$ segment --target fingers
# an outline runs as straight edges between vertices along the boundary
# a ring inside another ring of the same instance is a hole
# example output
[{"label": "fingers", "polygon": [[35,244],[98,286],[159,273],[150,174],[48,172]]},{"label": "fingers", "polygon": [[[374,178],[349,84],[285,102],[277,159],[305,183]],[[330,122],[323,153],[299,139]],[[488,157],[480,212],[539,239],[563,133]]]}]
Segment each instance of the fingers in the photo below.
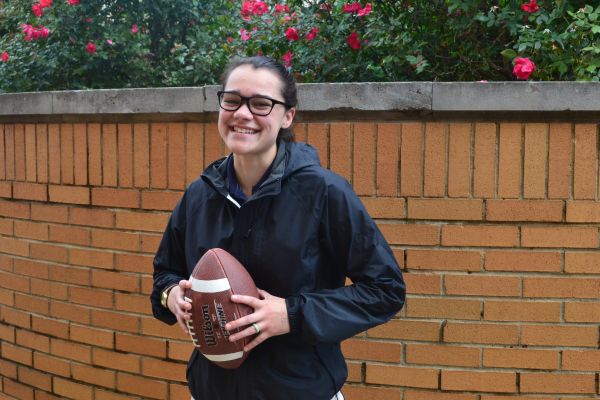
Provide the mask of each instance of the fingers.
[{"label": "fingers", "polygon": [[191,282],[184,280],[180,281],[178,286],[174,287],[169,294],[169,298],[167,300],[168,307],[175,316],[179,325],[183,332],[187,334],[188,332],[187,322],[191,317],[190,313],[192,306],[184,297],[184,290],[191,287]]}]

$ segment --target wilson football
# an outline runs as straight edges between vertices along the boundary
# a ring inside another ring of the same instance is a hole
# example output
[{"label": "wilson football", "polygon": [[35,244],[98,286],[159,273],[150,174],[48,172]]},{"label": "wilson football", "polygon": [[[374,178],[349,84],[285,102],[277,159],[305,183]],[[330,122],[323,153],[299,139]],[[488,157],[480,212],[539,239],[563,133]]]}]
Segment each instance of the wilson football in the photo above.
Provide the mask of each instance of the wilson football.
[{"label": "wilson football", "polygon": [[207,251],[197,263],[190,277],[192,288],[184,292],[185,300],[192,303],[191,318],[188,322],[188,329],[194,346],[209,360],[223,368],[232,369],[239,367],[248,355],[242,348],[255,337],[251,336],[234,342],[229,341],[230,332],[225,329],[225,324],[244,316],[252,313],[253,309],[243,304],[234,303],[230,299],[232,294],[238,294],[251,296],[259,298],[259,294],[252,278],[247,271],[238,260],[226,251],[219,248],[214,248]]}]

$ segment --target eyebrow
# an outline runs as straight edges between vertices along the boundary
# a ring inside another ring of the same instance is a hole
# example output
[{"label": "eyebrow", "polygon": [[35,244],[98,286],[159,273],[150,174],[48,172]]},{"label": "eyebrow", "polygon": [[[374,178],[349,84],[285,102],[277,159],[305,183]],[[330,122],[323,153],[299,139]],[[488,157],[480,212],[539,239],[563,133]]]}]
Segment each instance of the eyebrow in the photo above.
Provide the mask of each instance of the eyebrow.
[{"label": "eyebrow", "polygon": [[242,96],[240,91],[238,90],[223,90],[223,92],[227,93],[231,93],[239,95],[243,97],[257,97],[266,98],[268,99],[280,101],[274,97],[268,96],[270,95],[258,94],[254,94],[251,96]]}]

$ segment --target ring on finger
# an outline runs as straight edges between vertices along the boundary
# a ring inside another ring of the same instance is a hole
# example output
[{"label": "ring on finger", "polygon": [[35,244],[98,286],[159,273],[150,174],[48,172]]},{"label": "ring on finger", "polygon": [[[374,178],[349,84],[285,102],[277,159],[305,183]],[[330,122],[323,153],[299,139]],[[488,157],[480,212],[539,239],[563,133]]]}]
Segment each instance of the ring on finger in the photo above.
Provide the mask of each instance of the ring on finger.
[{"label": "ring on finger", "polygon": [[260,328],[257,323],[253,323],[252,326],[254,329],[256,334],[259,334],[260,332]]}]

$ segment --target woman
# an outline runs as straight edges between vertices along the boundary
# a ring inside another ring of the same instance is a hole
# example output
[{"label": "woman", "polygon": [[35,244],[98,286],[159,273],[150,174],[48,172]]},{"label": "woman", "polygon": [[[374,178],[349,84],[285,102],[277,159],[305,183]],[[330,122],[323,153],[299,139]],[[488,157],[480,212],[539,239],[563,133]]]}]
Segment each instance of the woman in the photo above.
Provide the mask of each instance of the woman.
[{"label": "woman", "polygon": [[[320,166],[316,151],[307,144],[294,143],[290,129],[296,112],[297,99],[295,82],[282,65],[266,57],[235,59],[227,68],[222,79],[223,90],[218,94],[220,108],[218,130],[231,155],[210,165],[198,180],[192,183],[174,209],[154,261],[154,286],[151,298],[155,317],[169,324],[178,323],[185,332],[191,306],[183,298],[183,291],[191,286],[188,278],[200,257],[210,248],[220,247],[234,255],[247,269],[260,289],[261,299],[233,295],[232,301],[249,305],[255,312],[225,325],[229,331],[240,330],[230,336],[232,342],[251,335],[257,335],[244,349],[253,351],[237,370],[225,370],[211,363],[197,351],[192,352],[186,377],[195,400],[265,399],[318,400],[343,399],[340,390],[347,376],[347,368],[340,349],[340,341],[388,320],[402,308],[405,296],[405,287],[401,272],[387,243],[346,181]],[[346,276],[352,280],[352,285],[344,287]]]}]

